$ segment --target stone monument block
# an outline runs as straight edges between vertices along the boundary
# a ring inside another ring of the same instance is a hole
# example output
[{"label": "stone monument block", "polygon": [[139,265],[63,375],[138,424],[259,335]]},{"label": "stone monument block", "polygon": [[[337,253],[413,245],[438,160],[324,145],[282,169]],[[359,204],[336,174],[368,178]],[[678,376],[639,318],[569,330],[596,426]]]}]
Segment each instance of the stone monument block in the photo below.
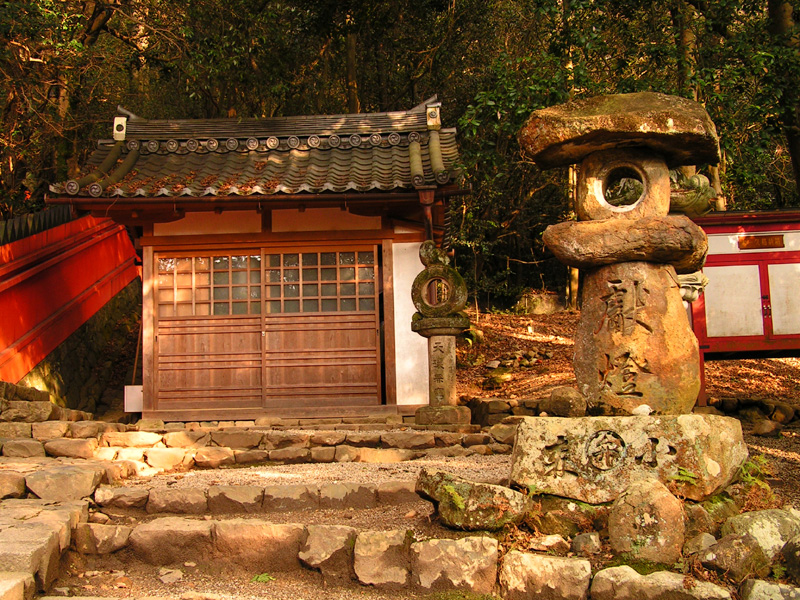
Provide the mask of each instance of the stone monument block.
[{"label": "stone monument block", "polygon": [[538,493],[551,494],[594,504],[612,502],[634,482],[644,479],[657,479],[688,499],[700,501],[719,492],[731,483],[748,456],[739,421],[732,418],[709,415],[648,416],[579,418],[525,417],[519,424],[512,458],[511,485],[531,488]]},{"label": "stone monument block", "polygon": [[588,271],[584,276],[582,310],[576,333],[574,368],[579,390],[587,400],[590,414],[627,415],[654,412],[660,414],[678,414],[691,412],[700,388],[699,353],[697,342],[691,331],[674,268],[668,265],[638,261],[613,264]]}]

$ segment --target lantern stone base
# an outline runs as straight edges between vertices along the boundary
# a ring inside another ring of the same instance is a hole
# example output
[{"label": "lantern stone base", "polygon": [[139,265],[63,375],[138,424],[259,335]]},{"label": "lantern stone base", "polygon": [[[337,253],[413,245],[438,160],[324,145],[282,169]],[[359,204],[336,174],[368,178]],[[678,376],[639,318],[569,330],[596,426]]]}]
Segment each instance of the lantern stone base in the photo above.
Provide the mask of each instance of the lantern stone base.
[{"label": "lantern stone base", "polygon": [[415,414],[415,423],[420,425],[470,424],[471,420],[471,412],[469,408],[464,406],[426,406],[418,408]]}]

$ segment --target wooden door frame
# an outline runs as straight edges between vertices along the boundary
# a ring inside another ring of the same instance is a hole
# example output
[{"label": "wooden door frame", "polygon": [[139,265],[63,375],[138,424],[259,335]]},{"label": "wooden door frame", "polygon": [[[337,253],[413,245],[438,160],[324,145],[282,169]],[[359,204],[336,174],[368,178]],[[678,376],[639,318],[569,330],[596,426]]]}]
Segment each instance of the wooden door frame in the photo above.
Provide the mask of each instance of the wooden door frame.
[{"label": "wooden door frame", "polygon": [[[148,235],[142,239],[143,255],[143,349],[142,372],[143,390],[143,413],[150,416],[183,420],[201,418],[196,412],[187,410],[185,415],[179,414],[164,415],[158,408],[155,396],[155,373],[157,345],[155,330],[155,300],[154,293],[156,253],[188,253],[211,252],[226,250],[239,251],[270,246],[280,246],[282,251],[311,244],[334,247],[372,243],[377,245],[381,256],[380,275],[383,288],[381,307],[384,319],[383,336],[383,350],[380,357],[384,372],[381,378],[382,403],[369,412],[397,412],[396,377],[396,359],[393,246],[394,242],[416,242],[422,239],[421,233],[407,233],[397,234],[391,229],[386,228],[379,231],[329,232],[320,237],[320,232],[300,232],[296,235],[276,234],[269,233],[241,236],[171,236],[167,238]],[[334,416],[338,409],[326,409],[319,413]],[[349,412],[343,407],[342,414]]]}]

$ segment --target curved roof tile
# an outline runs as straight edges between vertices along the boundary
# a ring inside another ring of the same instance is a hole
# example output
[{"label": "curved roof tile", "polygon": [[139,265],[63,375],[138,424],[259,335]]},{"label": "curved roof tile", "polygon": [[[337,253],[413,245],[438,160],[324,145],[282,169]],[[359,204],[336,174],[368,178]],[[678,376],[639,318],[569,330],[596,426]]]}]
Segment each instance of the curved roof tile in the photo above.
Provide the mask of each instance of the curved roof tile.
[{"label": "curved roof tile", "polygon": [[[431,151],[438,152],[428,144],[430,123],[427,119],[425,104],[405,112],[241,120],[236,119],[156,121],[128,118],[125,144],[103,140],[87,162],[80,181],[97,180],[100,186],[78,185],[73,181],[52,185],[50,191],[63,196],[145,197],[256,196],[279,194],[413,190],[408,140],[419,141],[423,167],[423,181],[415,187],[431,187],[449,183],[457,176],[458,154],[455,129],[439,129],[441,159],[448,177],[433,172]],[[119,155],[107,176],[87,177],[111,157],[113,151]],[[123,174],[121,165],[131,167]]]}]

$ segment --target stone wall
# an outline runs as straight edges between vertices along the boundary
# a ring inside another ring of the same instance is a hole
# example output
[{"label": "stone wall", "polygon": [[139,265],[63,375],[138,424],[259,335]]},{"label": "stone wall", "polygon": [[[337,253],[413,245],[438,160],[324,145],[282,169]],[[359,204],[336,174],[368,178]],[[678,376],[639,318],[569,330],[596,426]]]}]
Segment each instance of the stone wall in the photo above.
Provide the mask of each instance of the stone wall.
[{"label": "stone wall", "polygon": [[124,391],[123,386],[131,383],[131,371],[137,346],[142,303],[141,291],[142,287],[141,280],[137,278],[119,293],[43,360],[20,381],[18,385],[31,387],[48,392],[53,396],[64,400],[66,407],[91,412],[103,412],[109,407],[121,402]]}]

